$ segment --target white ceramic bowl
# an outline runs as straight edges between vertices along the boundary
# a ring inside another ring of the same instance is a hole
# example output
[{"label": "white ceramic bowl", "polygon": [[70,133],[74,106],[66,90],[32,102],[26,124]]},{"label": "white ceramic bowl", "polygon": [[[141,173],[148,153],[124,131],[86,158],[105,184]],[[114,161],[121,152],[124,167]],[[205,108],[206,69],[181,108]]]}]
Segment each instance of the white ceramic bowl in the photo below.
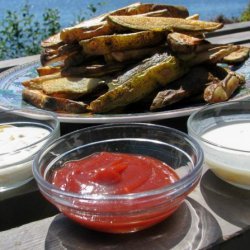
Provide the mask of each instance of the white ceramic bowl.
[{"label": "white ceramic bowl", "polygon": [[188,120],[188,133],[197,140],[202,147],[204,152],[205,161],[208,167],[213,171],[216,176],[229,183],[238,187],[246,189],[250,189],[250,101],[232,101],[210,105],[209,105],[191,115]]}]

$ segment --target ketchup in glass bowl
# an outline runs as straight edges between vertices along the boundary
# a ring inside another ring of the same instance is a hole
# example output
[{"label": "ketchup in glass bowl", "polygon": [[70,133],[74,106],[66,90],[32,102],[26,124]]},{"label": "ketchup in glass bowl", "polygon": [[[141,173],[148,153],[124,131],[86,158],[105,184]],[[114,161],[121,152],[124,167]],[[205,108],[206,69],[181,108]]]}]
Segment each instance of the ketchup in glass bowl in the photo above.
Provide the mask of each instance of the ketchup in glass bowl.
[{"label": "ketchup in glass bowl", "polygon": [[62,137],[55,141],[38,154],[33,164],[33,172],[41,193],[65,215],[76,222],[86,227],[99,231],[114,233],[126,233],[138,231],[156,224],[164,220],[176,211],[185,198],[195,187],[198,183],[202,172],[203,153],[198,143],[186,134],[171,128],[150,124],[128,123],[130,124],[111,124],[95,126],[73,132]]}]

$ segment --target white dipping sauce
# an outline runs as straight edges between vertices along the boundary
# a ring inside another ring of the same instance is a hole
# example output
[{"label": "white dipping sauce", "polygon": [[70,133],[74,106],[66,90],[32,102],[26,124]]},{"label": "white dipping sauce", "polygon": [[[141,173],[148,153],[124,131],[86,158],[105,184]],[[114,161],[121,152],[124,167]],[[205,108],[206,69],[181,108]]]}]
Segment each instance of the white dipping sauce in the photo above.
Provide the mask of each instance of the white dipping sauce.
[{"label": "white dipping sauce", "polygon": [[246,122],[244,123],[233,123],[213,129],[203,134],[201,137],[211,143],[215,144],[217,146],[203,142],[202,141],[202,146],[204,150],[205,154],[205,160],[207,164],[216,175],[226,181],[232,184],[242,188],[250,189],[250,123]]},{"label": "white dipping sauce", "polygon": [[[22,182],[26,182],[32,178],[32,169],[31,169],[33,157],[32,156],[39,151],[46,141],[47,140],[39,142],[39,141],[49,135],[50,132],[48,128],[33,126],[24,126],[0,125],[0,192],[11,188],[14,186],[19,186]],[[32,144],[34,144],[32,147],[26,147]]]},{"label": "white dipping sauce", "polygon": [[250,151],[250,123],[234,123],[236,124],[232,124],[220,127],[217,128],[205,133],[202,137],[202,138],[221,146],[233,149],[241,150],[246,151]]}]

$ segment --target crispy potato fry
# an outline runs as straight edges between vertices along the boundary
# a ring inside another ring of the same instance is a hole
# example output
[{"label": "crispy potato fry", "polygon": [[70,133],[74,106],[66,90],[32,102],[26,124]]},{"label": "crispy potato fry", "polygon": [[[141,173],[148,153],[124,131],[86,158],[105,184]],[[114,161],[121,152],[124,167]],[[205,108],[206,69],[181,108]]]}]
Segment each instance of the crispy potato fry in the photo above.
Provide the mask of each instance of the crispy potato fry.
[{"label": "crispy potato fry", "polygon": [[114,51],[122,51],[132,49],[143,48],[156,45],[162,43],[165,39],[165,34],[162,32],[143,31],[139,32],[125,34],[118,34],[103,36],[95,37],[91,39],[81,41],[80,44],[83,48],[84,53],[94,55],[102,55],[110,53]]},{"label": "crispy potato fry", "polygon": [[[201,95],[206,85],[196,83],[201,78],[204,83],[208,75],[197,75],[197,81],[191,77],[197,68],[193,69],[188,77],[184,77],[182,82],[177,80],[189,72],[195,66],[199,67],[205,63],[211,68],[219,62],[237,64],[249,58],[249,50],[237,45],[219,45],[209,43],[205,38],[205,33],[221,28],[223,24],[215,22],[200,21],[198,14],[190,16],[186,7],[161,4],[136,3],[84,21],[77,25],[63,29],[60,33],[54,35],[41,42],[42,49],[41,56],[42,67],[37,67],[38,77],[23,82],[23,99],[37,107],[57,112],[78,113],[93,112],[91,113],[124,112],[135,104],[142,105],[149,110],[151,103],[151,110],[162,108],[170,103],[178,101],[194,93],[193,89]],[[212,100],[223,100],[230,97],[237,87],[243,84],[243,80],[236,74],[230,74],[227,79],[226,75],[220,78],[216,76],[208,83],[212,86],[204,92],[208,102]],[[167,89],[174,80],[176,84],[173,89]],[[152,100],[159,91],[158,99],[152,104]],[[77,102],[80,98],[88,104]],[[194,81],[185,82],[189,78]]]},{"label": "crispy potato fry", "polygon": [[245,78],[242,76],[234,72],[230,71],[229,71],[228,75],[222,81],[218,81],[208,85],[205,89],[204,92],[203,96],[205,101],[211,103],[221,102],[226,101],[230,98],[237,88],[242,85],[245,84]]},{"label": "crispy potato fry", "polygon": [[37,90],[32,90],[24,88],[22,94],[22,98],[26,101],[39,108],[47,110],[52,111],[67,113],[86,113],[87,111],[87,104],[63,98],[53,97],[46,95],[41,91]]},{"label": "crispy potato fry", "polygon": [[200,17],[199,14],[194,14],[194,15],[186,17],[186,20],[199,20]]},{"label": "crispy potato fry", "polygon": [[41,47],[46,48],[52,47],[52,48],[61,46],[63,43],[63,42],[60,37],[60,33],[58,33],[54,35],[49,37],[41,42]]},{"label": "crispy potato fry", "polygon": [[208,44],[208,42],[206,40],[199,38],[176,32],[171,32],[173,33],[169,33],[167,37],[167,43],[171,49],[172,51],[180,53],[191,53],[195,51],[199,48],[204,44]]},{"label": "crispy potato fry", "polygon": [[60,34],[60,38],[66,43],[72,43],[98,36],[103,35],[108,35],[113,33],[113,26],[109,25],[106,21],[102,23],[95,26],[89,27],[76,27],[66,28],[62,30]]},{"label": "crispy potato fry", "polygon": [[145,48],[128,50],[124,51],[115,51],[108,54],[104,55],[105,60],[107,63],[122,62],[137,60],[140,60],[150,56],[156,53],[166,51],[166,46],[157,46],[155,47],[149,47]]},{"label": "crispy potato fry", "polygon": [[133,69],[132,70],[130,75],[128,71],[125,76],[121,78],[120,84],[95,100],[90,103],[90,108],[92,112],[97,113],[103,113],[108,112],[118,107],[123,107],[129,104],[140,100],[162,85],[163,86],[176,79],[181,76],[187,72],[187,68],[175,57],[167,55],[169,54],[164,52],[161,56],[157,54],[151,57],[147,62],[140,64]]},{"label": "crispy potato fry", "polygon": [[73,77],[65,78],[67,77],[63,77],[57,79],[44,81],[42,84],[42,89],[45,94],[53,96],[62,97],[70,99],[76,99],[83,95],[88,94],[92,92],[96,89],[98,85],[103,84],[104,81],[102,79],[94,78],[77,78]]},{"label": "crispy potato fry", "polygon": [[64,76],[71,77],[69,76],[80,77],[100,77],[108,75],[113,73],[118,72],[124,69],[128,64],[124,63],[126,62],[121,63],[117,62],[119,63],[100,64],[95,64],[82,66],[72,67],[68,67],[62,70],[61,74]]},{"label": "crispy potato fry", "polygon": [[39,67],[36,69],[38,73],[39,76],[44,76],[60,72],[62,68],[61,66],[42,66],[40,67]]},{"label": "crispy potato fry", "polygon": [[171,17],[175,17],[184,18],[188,17],[189,13],[186,7],[182,6],[178,6],[161,4],[154,4],[148,3],[150,4],[144,3],[146,4],[140,3],[134,6],[130,6],[129,8],[123,8],[119,10],[109,13],[108,16],[113,15],[127,15],[125,16],[136,15],[145,14],[147,13],[159,11],[163,10],[168,12],[168,16]]},{"label": "crispy potato fry", "polygon": [[224,57],[222,60],[222,62],[230,64],[236,64],[244,62],[249,56],[250,52],[250,48],[242,46],[240,46],[237,50]]},{"label": "crispy potato fry", "polygon": [[108,19],[111,23],[124,27],[134,30],[138,30],[163,31],[192,31],[207,32],[216,30],[224,26],[222,23],[211,22],[196,20],[191,20],[179,18],[154,17],[140,16],[133,15],[135,16],[109,16]]},{"label": "crispy potato fry", "polygon": [[41,90],[42,88],[42,83],[47,80],[53,80],[59,78],[61,78],[61,73],[53,73],[55,74],[46,75],[30,79],[26,81],[22,82],[22,85],[27,88],[32,89],[36,89]]},{"label": "crispy potato fry", "polygon": [[174,56],[164,53],[161,55],[156,54],[150,58],[124,74],[124,76],[120,77],[123,80],[116,80],[113,84],[109,83],[110,91],[99,97],[97,99],[90,103],[90,109],[95,113],[105,113],[115,108],[125,106],[131,103],[141,100],[161,86],[162,87],[179,78],[189,71],[192,66],[209,61],[215,62],[220,59],[222,55],[231,53],[231,49],[238,46],[227,46],[230,48],[219,48],[204,52],[196,53],[185,62]]}]

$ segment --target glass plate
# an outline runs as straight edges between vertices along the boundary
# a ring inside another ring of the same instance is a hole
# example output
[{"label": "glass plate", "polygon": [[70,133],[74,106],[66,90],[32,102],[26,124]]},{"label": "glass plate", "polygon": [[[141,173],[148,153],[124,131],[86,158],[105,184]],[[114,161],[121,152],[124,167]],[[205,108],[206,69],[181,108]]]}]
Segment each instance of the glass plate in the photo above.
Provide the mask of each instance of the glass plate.
[{"label": "glass plate", "polygon": [[[164,111],[154,112],[133,113],[119,114],[75,114],[57,113],[58,118],[61,122],[70,123],[106,123],[110,122],[114,123],[119,122],[146,122],[166,119],[187,116],[205,105],[203,102],[199,104],[188,104],[180,106],[177,108],[169,109]],[[22,88],[21,82],[37,76],[36,68],[40,65],[39,61],[35,61],[11,69],[0,73],[0,109],[15,108],[38,109],[22,100]],[[230,100],[250,98],[250,58],[242,65],[232,69],[242,74],[246,77],[247,82],[245,86],[240,89]]]}]

